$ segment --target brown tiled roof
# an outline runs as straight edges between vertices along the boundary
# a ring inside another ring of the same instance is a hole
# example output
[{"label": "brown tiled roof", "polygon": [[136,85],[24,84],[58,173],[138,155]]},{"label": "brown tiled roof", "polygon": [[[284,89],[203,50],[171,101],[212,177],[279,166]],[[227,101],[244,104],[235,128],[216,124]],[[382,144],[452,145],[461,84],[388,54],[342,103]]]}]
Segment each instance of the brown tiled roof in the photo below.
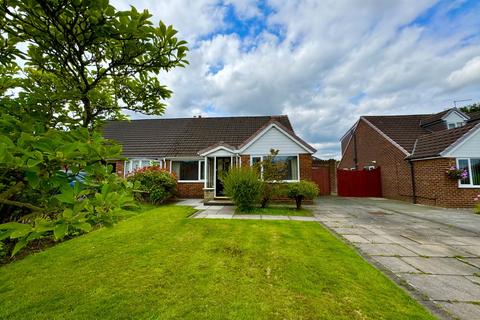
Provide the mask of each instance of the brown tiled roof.
[{"label": "brown tiled roof", "polygon": [[470,123],[464,126],[452,129],[444,130],[435,132],[419,137],[417,141],[412,155],[407,158],[411,159],[418,159],[423,158],[440,156],[441,152],[443,151],[461,138],[471,130],[476,127],[477,123]]},{"label": "brown tiled roof", "polygon": [[412,152],[416,139],[421,136],[432,132],[420,126],[421,121],[432,116],[427,114],[428,115],[405,115],[383,116],[366,116],[362,117],[382,132],[388,137],[399,145],[409,153]]},{"label": "brown tiled roof", "polygon": [[127,157],[154,157],[152,158],[191,156],[196,155],[199,151],[220,143],[232,146],[237,148],[261,128],[273,121],[277,122],[291,134],[295,135],[289,119],[285,114],[280,116],[258,116],[236,117],[213,117],[141,120],[123,121],[108,121],[104,127],[104,137],[114,140],[123,145],[123,155]]},{"label": "brown tiled roof", "polygon": [[448,109],[441,112],[431,115],[428,117],[427,117],[420,122],[420,125],[425,126],[441,120],[447,113],[451,111],[451,109]]},{"label": "brown tiled roof", "polygon": [[480,121],[480,111],[475,112],[469,113],[468,114],[468,115],[470,118],[468,122],[475,122]]}]

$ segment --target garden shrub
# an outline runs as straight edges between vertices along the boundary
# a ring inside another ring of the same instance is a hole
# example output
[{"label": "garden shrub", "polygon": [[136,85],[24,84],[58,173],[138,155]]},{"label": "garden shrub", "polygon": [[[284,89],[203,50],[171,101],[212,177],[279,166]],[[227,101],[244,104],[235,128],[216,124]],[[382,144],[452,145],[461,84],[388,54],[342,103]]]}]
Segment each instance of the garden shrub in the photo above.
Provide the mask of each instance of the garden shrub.
[{"label": "garden shrub", "polygon": [[288,197],[295,200],[297,209],[301,209],[302,201],[304,199],[312,199],[317,196],[319,192],[318,188],[316,184],[310,181],[299,181],[301,182],[292,183],[288,185],[287,192]]},{"label": "garden shrub", "polygon": [[262,181],[260,181],[258,172],[252,168],[232,168],[222,179],[225,194],[231,198],[240,211],[250,211],[260,199],[262,191],[263,185]]},{"label": "garden shrub", "polygon": [[138,199],[142,201],[154,204],[162,203],[170,199],[176,195],[177,189],[177,181],[174,175],[168,171],[157,166],[151,166],[136,170],[128,176],[127,180],[133,183],[136,192],[135,193]]}]

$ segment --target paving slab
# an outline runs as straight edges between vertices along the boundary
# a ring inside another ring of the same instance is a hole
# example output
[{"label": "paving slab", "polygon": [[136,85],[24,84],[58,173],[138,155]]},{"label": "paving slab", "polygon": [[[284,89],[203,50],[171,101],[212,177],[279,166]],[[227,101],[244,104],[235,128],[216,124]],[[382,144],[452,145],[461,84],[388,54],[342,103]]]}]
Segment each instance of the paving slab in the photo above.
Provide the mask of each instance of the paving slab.
[{"label": "paving slab", "polygon": [[360,248],[359,249],[368,254],[374,256],[415,256],[417,255],[413,252],[397,244],[366,244],[360,243],[356,245]]},{"label": "paving slab", "polygon": [[264,220],[290,220],[290,218],[289,216],[275,215],[261,215],[261,219]]},{"label": "paving slab", "polygon": [[372,243],[381,244],[390,244],[394,243],[393,241],[383,236],[375,234],[366,234],[362,236],[369,241],[368,242]]},{"label": "paving slab", "polygon": [[455,247],[463,251],[468,253],[468,254],[476,256],[480,256],[480,246],[474,245],[469,245],[465,246],[457,246]]},{"label": "paving slab", "polygon": [[231,219],[233,218],[233,214],[206,214],[208,215],[204,218],[211,219]]},{"label": "paving slab", "polygon": [[463,261],[464,261],[469,264],[478,267],[476,268],[480,268],[480,258],[465,258],[461,257],[463,258],[458,258]]},{"label": "paving slab", "polygon": [[249,220],[260,220],[261,218],[261,216],[259,215],[246,215],[237,214],[233,215],[232,219],[236,219]]},{"label": "paving slab", "polygon": [[420,271],[404,261],[400,258],[396,257],[389,257],[375,256],[373,259],[377,261],[391,271],[397,273],[419,273]]},{"label": "paving slab", "polygon": [[414,252],[419,255],[427,257],[455,257],[465,255],[465,252],[451,247],[439,245],[419,244],[401,244],[406,248]]},{"label": "paving slab", "polygon": [[441,301],[452,301],[475,302],[480,301],[480,285],[474,283],[462,276],[446,275],[436,275],[414,274],[403,274],[402,277],[413,286],[426,293],[430,299]]},{"label": "paving slab", "polygon": [[363,237],[359,235],[343,235],[343,239],[344,238],[349,241],[353,243],[369,243],[369,240],[368,240]]},{"label": "paving slab", "polygon": [[317,221],[314,217],[300,216],[289,216],[290,220],[297,221],[308,221],[312,222]]},{"label": "paving slab", "polygon": [[373,234],[372,232],[366,229],[362,228],[332,228],[333,230],[339,234],[343,235],[347,234],[352,235],[360,235]]},{"label": "paving slab", "polygon": [[409,264],[425,273],[431,274],[444,275],[472,275],[480,271],[479,269],[461,261],[455,258],[436,258],[414,257],[406,257],[402,259]]},{"label": "paving slab", "polygon": [[472,319],[470,320],[480,319],[480,305],[471,303],[457,302],[441,302],[442,307],[452,314],[462,318],[465,319]]}]

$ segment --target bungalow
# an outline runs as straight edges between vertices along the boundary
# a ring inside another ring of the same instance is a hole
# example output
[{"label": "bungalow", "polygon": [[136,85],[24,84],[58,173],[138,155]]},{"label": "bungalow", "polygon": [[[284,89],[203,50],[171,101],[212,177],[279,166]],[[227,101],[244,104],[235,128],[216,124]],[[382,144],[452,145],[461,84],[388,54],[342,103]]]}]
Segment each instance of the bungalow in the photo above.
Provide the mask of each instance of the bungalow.
[{"label": "bungalow", "polygon": [[206,117],[121,121],[108,121],[104,128],[104,136],[123,145],[123,155],[127,160],[115,161],[114,166],[118,175],[126,176],[135,169],[156,164],[176,174],[178,181],[179,197],[203,198],[207,201],[224,195],[223,186],[219,176],[231,167],[249,166],[259,161],[270,152],[271,148],[278,149],[279,153],[275,160],[285,162],[287,167],[285,181],[288,182],[311,179],[312,155],[316,150],[296,135],[287,116],[217,117]]},{"label": "bungalow", "polygon": [[[362,116],[357,122],[341,139],[342,159],[339,164],[338,169],[368,169],[380,166],[383,195],[388,198],[410,201],[417,203],[449,207],[472,207],[476,196],[480,193],[480,112],[466,114],[455,108],[433,114],[386,116]],[[445,172],[453,166],[469,173],[464,179],[453,179]]]}]

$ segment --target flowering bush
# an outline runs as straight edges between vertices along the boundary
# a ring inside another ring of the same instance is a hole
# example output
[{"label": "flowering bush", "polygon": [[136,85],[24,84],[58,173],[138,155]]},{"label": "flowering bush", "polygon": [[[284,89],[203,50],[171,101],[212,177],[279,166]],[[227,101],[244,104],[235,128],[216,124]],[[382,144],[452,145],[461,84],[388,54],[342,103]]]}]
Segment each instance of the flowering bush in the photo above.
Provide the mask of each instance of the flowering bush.
[{"label": "flowering bush", "polygon": [[176,195],[177,188],[177,181],[175,175],[164,169],[162,169],[158,166],[151,166],[137,169],[128,175],[127,180],[133,182],[136,196],[139,200],[155,204],[162,203]]},{"label": "flowering bush", "polygon": [[451,166],[450,168],[446,170],[446,173],[449,178],[457,180],[460,179],[467,179],[468,177],[468,171],[465,169],[459,169],[454,166]]},{"label": "flowering bush", "polygon": [[478,194],[474,199],[475,203],[476,201],[475,207],[474,209],[475,213],[480,214],[480,194]]}]

